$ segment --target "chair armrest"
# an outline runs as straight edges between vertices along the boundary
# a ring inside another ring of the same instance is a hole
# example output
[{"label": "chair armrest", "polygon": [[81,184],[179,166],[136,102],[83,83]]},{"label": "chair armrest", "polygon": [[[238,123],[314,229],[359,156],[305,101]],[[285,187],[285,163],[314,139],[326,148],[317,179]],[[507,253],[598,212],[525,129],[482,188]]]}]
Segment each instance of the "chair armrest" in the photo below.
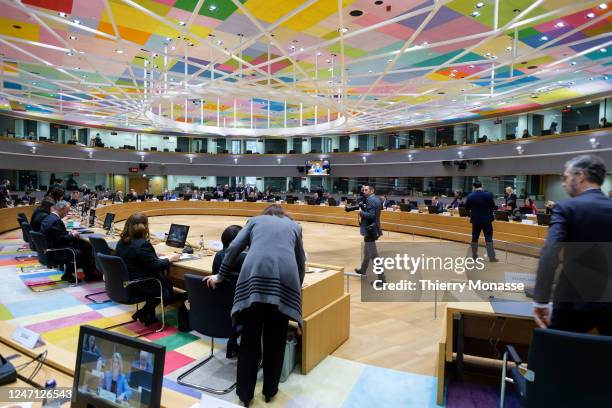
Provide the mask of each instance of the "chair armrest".
[{"label": "chair armrest", "polygon": [[124,281],[123,284],[124,288],[128,287],[129,285],[141,283],[148,281],[155,281],[159,283],[161,287],[161,283],[159,279],[157,278],[151,277],[149,278],[144,278],[133,280],[128,281]]},{"label": "chair armrest", "polygon": [[521,359],[513,345],[506,345],[506,349],[508,352],[511,360],[518,366],[522,364],[522,363]]},{"label": "chair armrest", "polygon": [[46,249],[45,251],[46,253],[51,252],[65,251],[69,251],[73,253],[73,255],[75,254],[74,249],[75,248],[66,247],[62,247],[64,248],[54,248]]}]

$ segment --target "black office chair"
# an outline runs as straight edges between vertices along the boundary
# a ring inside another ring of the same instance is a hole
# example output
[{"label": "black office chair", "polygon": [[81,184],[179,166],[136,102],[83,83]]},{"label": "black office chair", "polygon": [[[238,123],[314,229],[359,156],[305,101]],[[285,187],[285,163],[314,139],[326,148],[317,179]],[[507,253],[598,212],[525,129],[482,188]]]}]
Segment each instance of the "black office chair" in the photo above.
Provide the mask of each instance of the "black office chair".
[{"label": "black office chair", "polygon": [[[90,236],[89,241],[92,247],[92,252],[95,266],[98,272],[102,272],[102,266],[97,256],[98,254],[111,255],[111,250],[104,238]],[[101,291],[85,295],[85,298],[89,300],[95,304],[101,304],[106,303],[112,300],[109,298],[103,301],[98,301],[92,298],[93,297],[99,295],[106,294],[106,290]]]},{"label": "black office chair", "polygon": [[[137,279],[135,280],[130,279],[129,272],[123,260],[119,257],[98,253],[96,257],[102,268],[106,291],[107,294],[111,300],[117,303],[127,305],[132,305],[136,304],[136,309],[138,312],[138,303],[146,302],[146,298],[133,293],[132,287],[141,283],[149,281],[156,281],[160,288],[160,300],[162,323],[159,329],[139,334],[136,338],[155,332],[160,332],[164,330],[165,326],[165,317],[163,295],[163,287],[161,281],[155,277]],[[117,324],[104,328],[107,330],[126,325],[135,321],[133,318],[131,321]]]},{"label": "black office chair", "polygon": [[27,217],[25,213],[21,212],[19,213],[18,213],[16,217],[18,222],[29,222]]},{"label": "black office chair", "polygon": [[211,338],[211,346],[210,355],[198,364],[179,376],[177,380],[178,384],[190,387],[214,394],[221,395],[231,392],[236,386],[235,381],[230,387],[223,390],[214,389],[186,381],[184,379],[214,358],[214,338],[229,338],[232,334],[232,327],[231,310],[233,305],[234,287],[230,282],[225,282],[213,289],[202,283],[202,277],[198,275],[185,274],[184,279],[190,306],[189,319],[191,329]]},{"label": "black office chair", "polygon": [[39,263],[49,268],[66,266],[61,265],[51,261],[47,255],[52,252],[68,252],[72,254],[73,262],[74,263],[75,279],[73,286],[78,286],[78,280],[76,274],[76,264],[77,266],[76,258],[76,254],[73,248],[69,247],[55,248],[49,248],[46,238],[42,233],[34,231],[30,231],[29,233],[33,244],[36,250],[38,258]]},{"label": "black office chair", "polygon": [[[601,336],[538,328],[534,330],[529,350],[527,367],[521,366],[522,362],[515,348],[511,345],[507,345],[503,358],[500,405],[503,408],[506,382],[514,383],[519,394],[524,400],[526,407],[579,407],[602,407],[610,405],[610,368],[612,364],[612,336]],[[512,361],[515,365],[510,366],[507,361]]]}]

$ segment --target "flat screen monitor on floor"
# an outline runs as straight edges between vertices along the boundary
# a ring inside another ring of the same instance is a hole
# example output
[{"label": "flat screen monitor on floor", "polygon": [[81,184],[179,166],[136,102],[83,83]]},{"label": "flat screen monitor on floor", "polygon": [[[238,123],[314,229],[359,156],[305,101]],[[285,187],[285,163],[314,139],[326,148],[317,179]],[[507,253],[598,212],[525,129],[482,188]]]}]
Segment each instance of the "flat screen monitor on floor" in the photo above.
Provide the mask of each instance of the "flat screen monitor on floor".
[{"label": "flat screen monitor on floor", "polygon": [[107,213],[104,220],[103,225],[103,229],[108,231],[109,230],[110,230],[114,221],[115,215],[114,213]]},{"label": "flat screen monitor on floor", "polygon": [[185,225],[171,224],[170,228],[166,242],[166,245],[173,247],[179,248],[183,248],[185,245],[188,233],[190,227]]},{"label": "flat screen monitor on floor", "polygon": [[147,342],[116,333],[86,325],[80,327],[78,347],[73,387],[73,397],[71,406],[79,408],[107,408],[112,407],[143,408],[160,407],[165,355],[165,347],[151,342]]}]

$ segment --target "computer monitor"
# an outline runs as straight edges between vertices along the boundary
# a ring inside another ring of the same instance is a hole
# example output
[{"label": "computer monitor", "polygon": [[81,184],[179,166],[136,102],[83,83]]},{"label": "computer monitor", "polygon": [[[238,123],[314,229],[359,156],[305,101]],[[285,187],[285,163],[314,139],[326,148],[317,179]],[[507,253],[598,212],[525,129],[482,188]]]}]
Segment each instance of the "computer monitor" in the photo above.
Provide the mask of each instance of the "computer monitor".
[{"label": "computer monitor", "polygon": [[544,129],[546,130],[542,130],[541,135],[543,136],[548,135],[552,135],[552,130],[550,129]]},{"label": "computer monitor", "polygon": [[289,204],[295,204],[295,198],[293,197],[287,197],[286,199],[286,203]]},{"label": "computer monitor", "polygon": [[184,248],[188,233],[190,227],[186,225],[171,224],[169,232],[166,241],[166,245],[173,247],[180,248]]},{"label": "computer monitor", "polygon": [[458,207],[459,216],[462,217],[469,217],[470,215],[470,210],[469,210],[464,207]]},{"label": "computer monitor", "polygon": [[430,206],[432,204],[432,200],[430,199],[426,199],[425,198],[424,203],[426,206]]},{"label": "computer monitor", "polygon": [[314,199],[312,198],[308,198],[306,199],[307,205],[314,205],[316,204]]},{"label": "computer monitor", "polygon": [[107,213],[104,220],[103,225],[103,229],[109,231],[111,228],[115,218],[115,214],[113,213]]},{"label": "computer monitor", "polygon": [[338,204],[334,197],[329,197],[328,200],[328,205],[331,206],[337,206]]},{"label": "computer monitor", "polygon": [[433,205],[428,205],[428,210],[429,214],[438,214],[438,210],[437,206]]},{"label": "computer monitor", "polygon": [[590,126],[587,124],[580,124],[579,126],[578,124],[576,130],[579,131],[585,131],[590,129]]},{"label": "computer monitor", "polygon": [[94,209],[90,209],[89,214],[89,227],[93,227],[95,224],[96,214],[96,210]]},{"label": "computer monitor", "polygon": [[550,225],[551,218],[551,214],[543,214],[538,213],[536,216],[538,225]]},{"label": "computer monitor", "polygon": [[417,209],[418,207],[418,202],[416,201],[409,201],[409,203],[413,208]]},{"label": "computer monitor", "polygon": [[186,194],[184,195],[183,196],[183,200],[187,201],[192,199],[193,195],[191,194]]},{"label": "computer monitor", "polygon": [[256,197],[247,197],[246,201],[249,202],[256,202]]},{"label": "computer monitor", "polygon": [[30,197],[29,200],[29,205],[35,205],[36,203],[36,197]]},{"label": "computer monitor", "polygon": [[522,216],[523,215],[532,214],[533,212],[532,208],[528,207],[519,207],[519,210]]},{"label": "computer monitor", "polygon": [[[78,347],[74,377],[71,406],[78,408],[98,408],[123,407],[140,408],[159,407],[161,402],[161,395],[165,357],[165,347],[158,344],[137,339],[113,332],[85,325],[80,327]],[[110,379],[114,365],[118,365],[120,374],[114,388]]]},{"label": "computer monitor", "polygon": [[509,221],[509,213],[506,211],[494,211],[494,217],[496,221]]},{"label": "computer monitor", "polygon": [[411,205],[409,204],[404,203],[400,203],[399,205],[400,211],[406,212],[410,212],[411,210]]}]

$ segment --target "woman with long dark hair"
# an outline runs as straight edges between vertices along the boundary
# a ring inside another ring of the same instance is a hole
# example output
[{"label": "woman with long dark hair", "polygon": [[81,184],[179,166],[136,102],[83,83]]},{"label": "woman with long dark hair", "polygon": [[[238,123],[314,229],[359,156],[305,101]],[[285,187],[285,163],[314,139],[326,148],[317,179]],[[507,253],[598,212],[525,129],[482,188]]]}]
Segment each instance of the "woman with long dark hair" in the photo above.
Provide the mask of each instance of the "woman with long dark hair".
[{"label": "woman with long dark hair", "polygon": [[263,392],[266,402],[276,395],[282,369],[288,325],[288,321],[292,320],[302,324],[301,307],[301,288],[305,271],[305,256],[302,240],[302,231],[300,225],[293,221],[280,205],[275,204],[266,208],[261,215],[251,218],[226,250],[218,275],[211,275],[207,280],[208,286],[215,287],[221,282],[232,279],[231,271],[235,261],[247,246],[249,247],[237,280],[232,317],[243,326],[238,356],[237,385],[237,394],[246,407],[253,398],[259,364],[262,356],[262,333],[263,335],[263,365],[264,377]]},{"label": "woman with long dark hair", "polygon": [[[127,220],[116,247],[116,254],[123,259],[127,267],[131,279],[135,280],[149,277],[153,277],[161,281],[163,289],[164,304],[171,303],[173,296],[173,287],[171,281],[164,275],[164,271],[168,269],[171,263],[179,260],[180,254],[172,254],[168,259],[160,259],[157,255],[149,240],[150,235],[147,215],[140,213],[134,213]],[[160,293],[158,283],[154,281],[150,281],[135,285],[132,290],[141,296],[146,298],[145,306],[133,315],[133,319],[138,319],[147,326],[158,321],[155,315],[155,309],[159,302],[158,298]]]}]

